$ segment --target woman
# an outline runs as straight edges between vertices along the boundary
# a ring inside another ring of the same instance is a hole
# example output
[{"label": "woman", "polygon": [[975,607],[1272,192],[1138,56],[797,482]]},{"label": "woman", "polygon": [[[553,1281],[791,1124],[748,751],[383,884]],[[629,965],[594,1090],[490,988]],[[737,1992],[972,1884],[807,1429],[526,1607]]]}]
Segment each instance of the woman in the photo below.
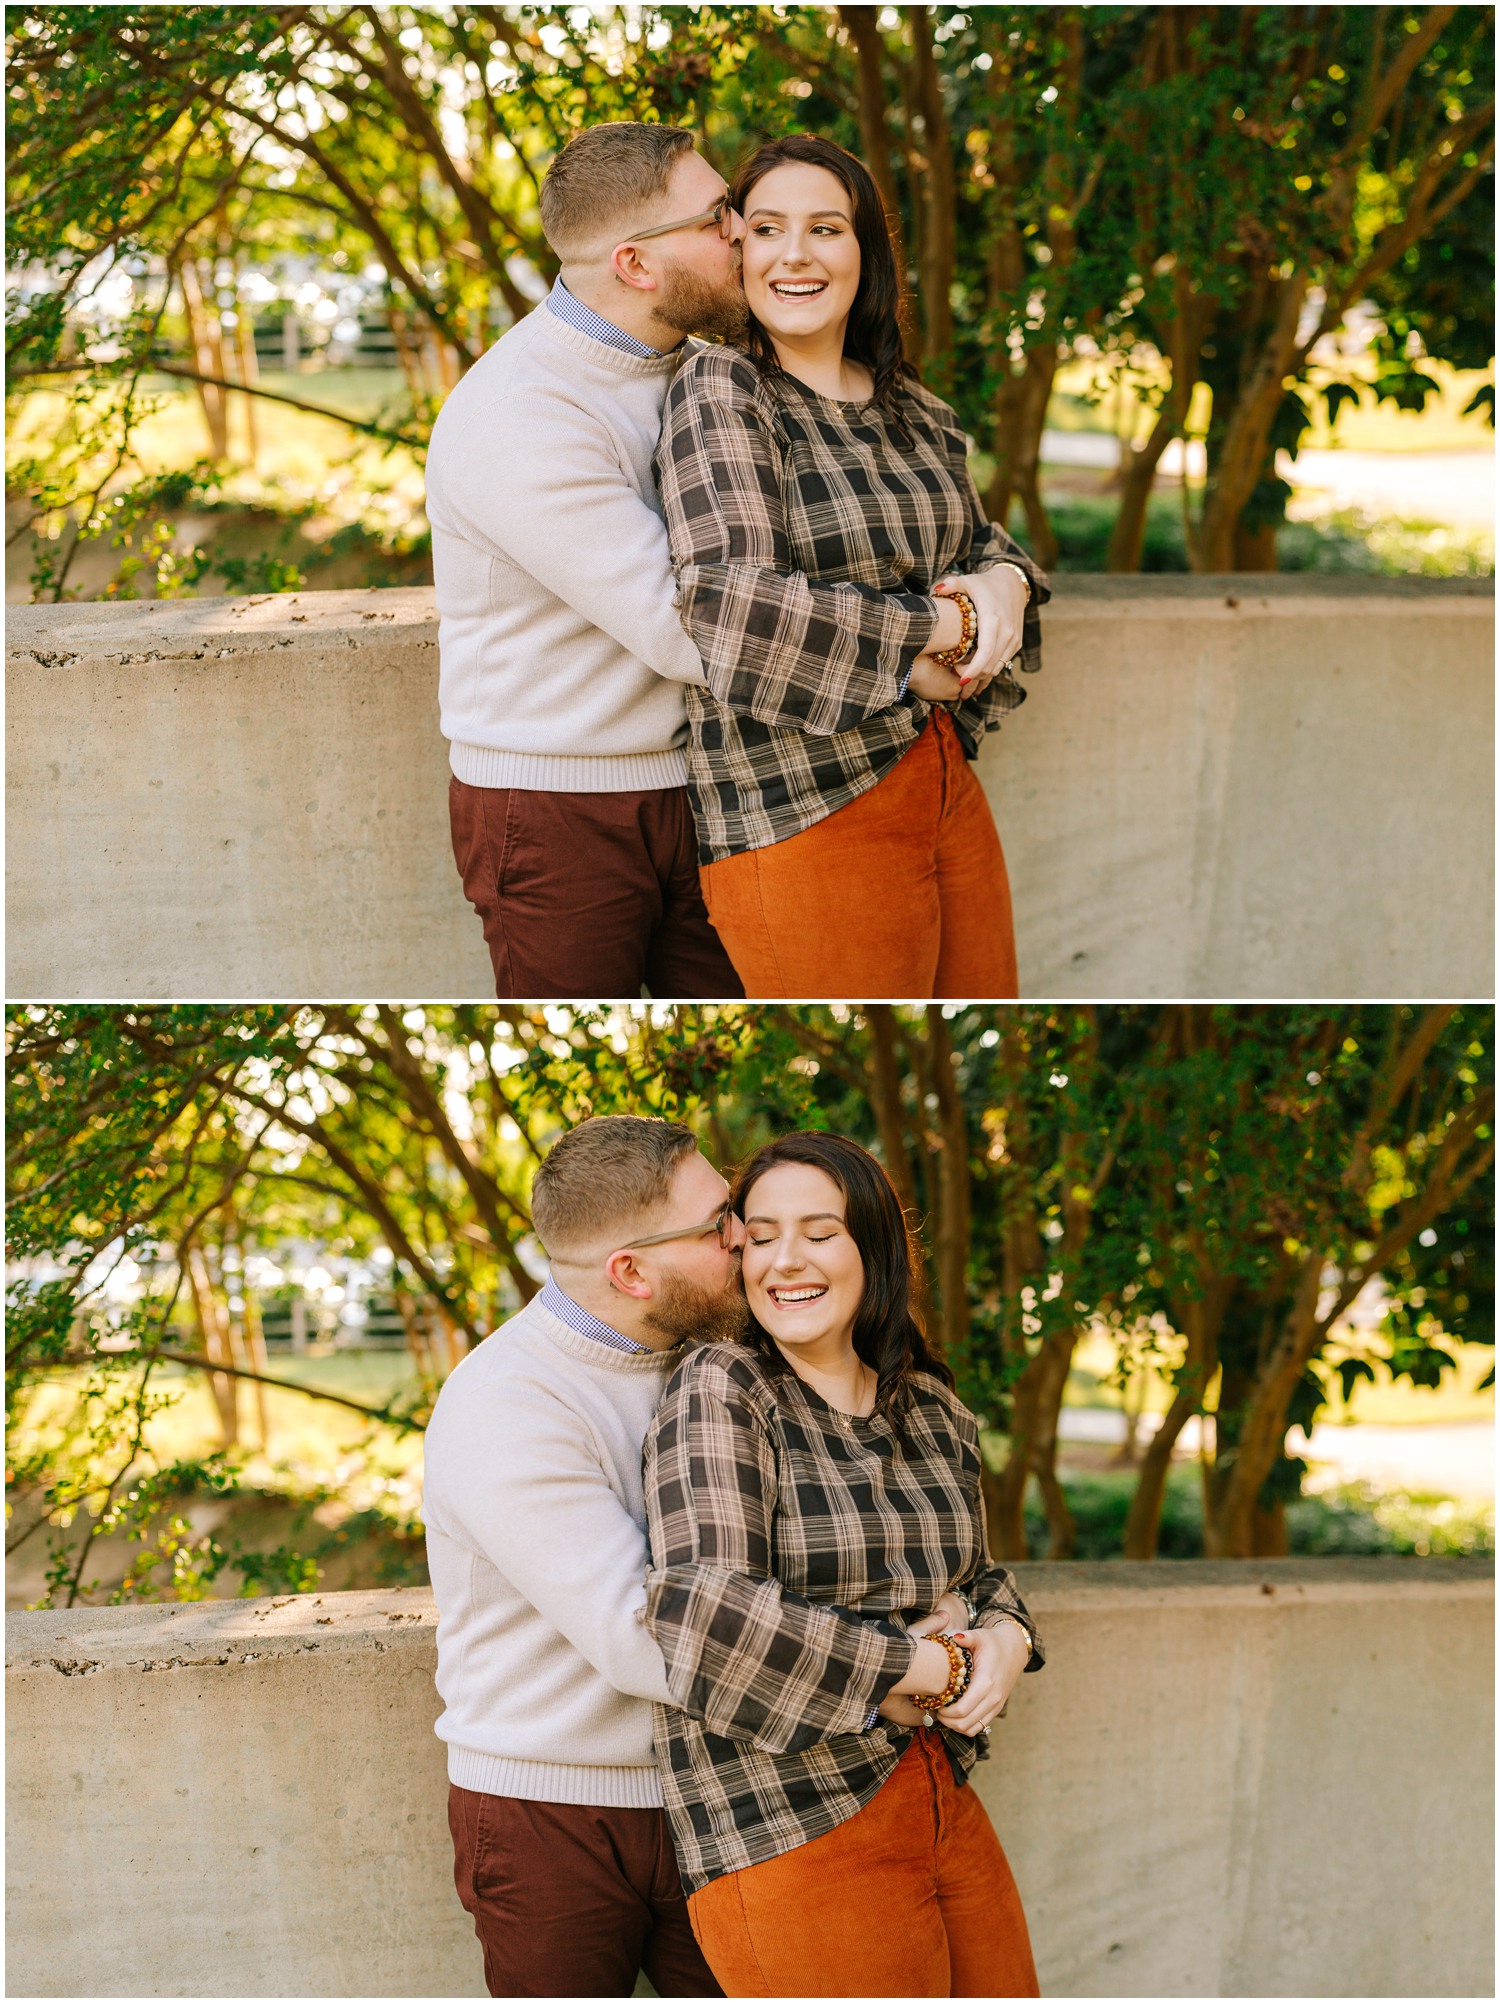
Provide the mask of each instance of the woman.
[{"label": "woman", "polygon": [[[839,1136],[807,1132],[765,1146],[739,1174],[732,1201],[746,1228],[742,1272],[753,1328],[745,1340],[702,1345],[674,1373],[646,1439],[645,1480],[651,1552],[645,1619],[662,1649],[677,1708],[656,1708],[656,1752],[693,1930],[727,1995],[1014,1996],[1039,1993],[1019,1895],[983,1807],[965,1782],[984,1733],[1023,1670],[1042,1664],[1034,1627],[1008,1573],[985,1557],[977,1427],[911,1316],[911,1256],[899,1201],[882,1169],[864,1149]],[[953,1591],[969,1600],[967,1627],[949,1640],[914,1638],[906,1623]]]},{"label": "woman", "polygon": [[688,358],[669,392],[656,464],[684,621],[705,662],[707,689],[688,688],[688,764],[707,911],[751,997],[830,995],[1011,998],[1018,992],[1010,895],[1002,853],[985,795],[969,768],[984,734],[1024,699],[1009,669],[1040,667],[1039,604],[1049,595],[1046,580],[1002,530],[986,521],[967,468],[965,436],[954,410],[924,388],[902,355],[897,268],[879,197],[866,168],[830,141],[801,135],[763,146],[739,172],[730,199],[745,221],[741,271],[751,320],[747,348],[710,348]]}]

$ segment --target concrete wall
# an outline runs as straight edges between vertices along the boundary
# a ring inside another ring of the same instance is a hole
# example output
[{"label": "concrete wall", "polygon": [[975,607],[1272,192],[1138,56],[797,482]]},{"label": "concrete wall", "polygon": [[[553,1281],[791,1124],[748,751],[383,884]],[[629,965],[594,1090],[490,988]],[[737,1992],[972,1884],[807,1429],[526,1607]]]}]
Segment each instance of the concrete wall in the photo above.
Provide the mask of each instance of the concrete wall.
[{"label": "concrete wall", "polygon": [[[1227,1564],[1028,1566],[1018,1570],[1049,1647],[1048,1668],[1024,1682],[977,1777],[1027,1904],[1046,1995],[1493,1995],[1493,1567],[1473,1561],[1362,1560]],[[434,1623],[430,1594],[413,1591],[10,1616],[7,1669],[8,1994],[480,1996],[479,1953],[451,1887],[442,1748],[432,1735]]]},{"label": "concrete wall", "polygon": [[[1488,579],[1064,578],[1045,616],[1047,666],[980,764],[1008,853],[1016,900],[1023,992],[1033,996],[1466,997],[1492,993],[1493,591]],[[485,997],[492,989],[477,922],[460,895],[447,840],[445,749],[436,729],[436,626],[431,591],[407,589],[175,603],[10,608],[8,662],[8,993],[20,998]]]}]

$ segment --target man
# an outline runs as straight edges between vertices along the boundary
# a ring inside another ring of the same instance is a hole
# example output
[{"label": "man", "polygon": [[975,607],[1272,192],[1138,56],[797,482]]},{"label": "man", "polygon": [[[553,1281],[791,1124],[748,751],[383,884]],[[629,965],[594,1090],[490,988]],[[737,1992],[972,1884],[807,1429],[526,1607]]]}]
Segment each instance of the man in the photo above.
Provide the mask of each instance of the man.
[{"label": "man", "polygon": [[622,122],[580,132],[554,161],[541,191],[542,227],[563,268],[547,302],[503,335],[449,396],[435,425],[426,472],[440,632],[441,729],[450,741],[450,813],[454,851],[466,894],[481,917],[501,998],[596,997],[736,998],[744,991],[703,909],[686,781],[683,683],[704,681],[699,655],[683,629],[651,468],[667,391],[688,332],[734,335],[745,323],[736,249],[743,230],[721,177],[694,149],[687,130]]},{"label": "man", "polygon": [[735,1256],[744,1228],[727,1210],[727,1187],[682,1126],[624,1116],[589,1120],[557,1141],[535,1177],[532,1220],[552,1262],[544,1291],[461,1363],[443,1387],[426,1436],[424,1508],[430,1569],[438,1606],[439,1734],[447,1743],[457,1892],[475,1920],[491,1995],[630,1995],[642,1967],[662,1996],[720,1994],[692,1936],[661,1801],[653,1750],[651,1701],[670,1701],[662,1657],[640,1620],[647,1556],[640,1454],[646,1429],[686,1336],[733,1336],[746,1325]]}]

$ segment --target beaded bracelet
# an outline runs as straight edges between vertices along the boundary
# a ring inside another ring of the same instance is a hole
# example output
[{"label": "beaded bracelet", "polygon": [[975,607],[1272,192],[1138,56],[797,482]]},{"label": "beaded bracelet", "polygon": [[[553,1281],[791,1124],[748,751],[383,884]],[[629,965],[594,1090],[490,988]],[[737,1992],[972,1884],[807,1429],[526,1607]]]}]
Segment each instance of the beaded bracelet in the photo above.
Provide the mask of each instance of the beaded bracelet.
[{"label": "beaded bracelet", "polygon": [[954,1703],[967,1688],[972,1677],[973,1653],[958,1643],[948,1633],[927,1637],[941,1643],[948,1652],[951,1667],[948,1683],[943,1691],[935,1695],[914,1695],[911,1700],[916,1708],[932,1715]]},{"label": "beaded bracelet", "polygon": [[973,651],[978,637],[978,620],[976,607],[968,594],[961,591],[945,593],[959,608],[962,622],[961,637],[957,645],[929,657],[935,666],[945,669],[957,668]]}]

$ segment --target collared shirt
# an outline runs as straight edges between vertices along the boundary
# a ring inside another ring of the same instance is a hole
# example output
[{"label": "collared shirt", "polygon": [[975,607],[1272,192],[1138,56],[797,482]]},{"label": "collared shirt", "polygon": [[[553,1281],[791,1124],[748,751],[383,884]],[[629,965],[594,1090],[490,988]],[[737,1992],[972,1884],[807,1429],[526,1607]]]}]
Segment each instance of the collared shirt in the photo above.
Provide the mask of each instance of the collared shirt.
[{"label": "collared shirt", "polygon": [[[644,1621],[662,1650],[675,1706],[656,1706],[655,1735],[663,1792],[684,1884],[690,1893],[722,1875],[798,1847],[847,1821],[878,1792],[910,1742],[910,1730],[867,1715],[908,1672],[914,1647],[905,1625],[929,1611],[945,1591],[963,1589],[978,1604],[977,1628],[1016,1619],[1035,1643],[1028,1669],[1041,1667],[1042,1651],[1011,1574],[986,1556],[977,1422],[953,1393],[932,1376],[918,1375],[903,1437],[879,1414],[866,1419],[838,1413],[790,1371],[777,1371],[746,1345],[714,1342],[695,1351],[674,1372],[646,1438],[644,1469],[651,1556]],[[960,1783],[981,1753],[974,1740],[935,1724]]]},{"label": "collared shirt", "polygon": [[634,1354],[644,1353],[650,1348],[624,1335],[579,1305],[566,1295],[550,1274],[540,1295],[541,1305],[579,1334],[612,1348]]},{"label": "collared shirt", "polygon": [[[767,377],[738,349],[713,346],[690,355],[671,383],[655,462],[685,624],[703,658],[708,687],[687,686],[689,782],[703,864],[783,840],[806,829],[873,786],[916,741],[930,706],[906,693],[906,679],[937,624],[932,587],[944,576],[1014,563],[1032,584],[1019,661],[1027,674],[1041,667],[1039,607],[1050,594],[1045,576],[984,513],[967,466],[967,442],[955,411],[914,381],[899,392],[905,434],[877,404],[835,402],[786,375]],[[1008,669],[952,711],[967,756],[1025,696]]]},{"label": "collared shirt", "polygon": [[659,359],[664,351],[652,348],[600,316],[569,292],[559,276],[545,302],[549,310],[570,325],[603,344],[639,358]]}]

